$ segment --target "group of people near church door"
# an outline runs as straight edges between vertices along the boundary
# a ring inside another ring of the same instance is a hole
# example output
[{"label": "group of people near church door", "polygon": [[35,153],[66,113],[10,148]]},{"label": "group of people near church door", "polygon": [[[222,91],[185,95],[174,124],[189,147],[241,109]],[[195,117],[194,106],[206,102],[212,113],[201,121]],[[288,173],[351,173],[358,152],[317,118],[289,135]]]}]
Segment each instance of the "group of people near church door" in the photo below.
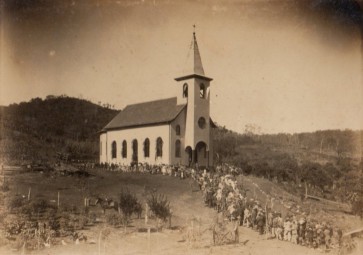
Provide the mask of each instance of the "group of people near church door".
[{"label": "group of people near church door", "polygon": [[[282,217],[281,213],[273,211],[265,206],[262,206],[260,201],[252,198],[248,199],[245,191],[242,186],[238,184],[234,175],[226,173],[225,169],[221,171],[213,174],[205,172],[193,177],[198,181],[200,188],[203,192],[206,205],[214,208],[225,215],[230,221],[239,221],[241,226],[247,227],[256,230],[260,234],[267,234],[269,239],[276,239],[306,246],[312,248],[330,249],[342,246],[342,231],[338,228],[334,228],[330,223],[308,220],[304,213],[298,215],[292,214]],[[231,172],[237,171],[231,167]]]}]

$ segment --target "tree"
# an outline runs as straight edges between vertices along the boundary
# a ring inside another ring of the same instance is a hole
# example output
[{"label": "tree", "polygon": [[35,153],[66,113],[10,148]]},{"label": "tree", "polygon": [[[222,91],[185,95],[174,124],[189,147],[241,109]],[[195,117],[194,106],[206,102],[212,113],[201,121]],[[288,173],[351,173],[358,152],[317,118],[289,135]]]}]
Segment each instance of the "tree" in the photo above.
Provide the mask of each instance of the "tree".
[{"label": "tree", "polygon": [[133,213],[137,213],[140,214],[141,205],[135,195],[131,194],[131,192],[127,189],[122,189],[119,195],[119,208],[123,214],[125,218],[124,221],[124,225],[125,229]]}]

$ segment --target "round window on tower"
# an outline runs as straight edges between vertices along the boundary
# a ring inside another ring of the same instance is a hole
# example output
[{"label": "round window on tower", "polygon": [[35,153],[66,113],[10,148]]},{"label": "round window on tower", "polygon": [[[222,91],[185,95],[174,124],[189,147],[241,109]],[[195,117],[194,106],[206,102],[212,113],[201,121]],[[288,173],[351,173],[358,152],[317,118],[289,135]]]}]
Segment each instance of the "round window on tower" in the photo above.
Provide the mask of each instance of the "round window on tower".
[{"label": "round window on tower", "polygon": [[202,129],[204,129],[206,126],[206,121],[204,117],[200,117],[198,121],[198,126]]}]

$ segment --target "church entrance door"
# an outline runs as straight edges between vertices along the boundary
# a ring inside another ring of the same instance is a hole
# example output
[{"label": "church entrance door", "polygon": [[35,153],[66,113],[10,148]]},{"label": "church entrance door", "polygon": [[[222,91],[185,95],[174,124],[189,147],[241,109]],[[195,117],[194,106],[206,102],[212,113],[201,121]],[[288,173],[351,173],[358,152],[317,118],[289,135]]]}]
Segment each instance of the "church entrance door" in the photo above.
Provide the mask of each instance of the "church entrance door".
[{"label": "church entrance door", "polygon": [[197,143],[196,148],[195,162],[199,164],[197,165],[200,167],[207,167],[208,165],[207,148],[207,146],[205,142],[202,141]]}]

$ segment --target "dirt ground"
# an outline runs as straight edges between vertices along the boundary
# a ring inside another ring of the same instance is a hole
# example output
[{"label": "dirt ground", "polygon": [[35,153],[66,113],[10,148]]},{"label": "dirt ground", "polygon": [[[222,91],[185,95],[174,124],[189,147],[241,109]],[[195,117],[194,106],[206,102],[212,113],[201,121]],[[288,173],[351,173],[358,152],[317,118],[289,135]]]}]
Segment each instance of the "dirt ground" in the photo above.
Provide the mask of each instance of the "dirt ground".
[{"label": "dirt ground", "polygon": [[[38,251],[34,251],[30,254],[50,255],[77,254],[83,255],[124,254],[194,254],[198,255],[207,254],[281,254],[320,254],[324,251],[309,249],[305,247],[278,240],[267,240],[266,235],[260,235],[253,230],[242,227],[239,228],[239,243],[217,246],[212,245],[213,241],[211,228],[218,217],[216,211],[204,206],[202,195],[196,186],[189,180],[181,180],[177,178],[168,176],[143,174],[133,174],[114,172],[92,171],[93,176],[86,179],[87,190],[81,188],[85,186],[77,177],[47,176],[40,173],[25,173],[12,177],[10,193],[27,194],[30,188],[32,198],[43,198],[51,200],[55,200],[59,191],[61,204],[76,205],[80,206],[83,202],[83,197],[86,192],[103,196],[116,197],[121,188],[127,187],[134,192],[143,201],[142,192],[147,188],[157,189],[157,193],[165,193],[170,201],[173,212],[172,229],[164,229],[160,232],[154,232],[140,231],[141,228],[154,227],[156,223],[152,218],[146,226],[144,219],[134,219],[125,232],[124,228],[115,228],[107,226],[102,222],[81,232],[88,237],[87,243],[76,243],[69,239],[64,239],[65,245],[58,245]],[[10,246],[2,246],[0,250],[0,254],[28,254],[20,250],[12,250]],[[100,244],[98,240],[100,232],[106,229],[111,229],[110,235]],[[259,180],[247,180],[244,184],[252,190],[253,185]],[[354,222],[362,227],[362,222],[354,218],[346,218],[342,221]],[[354,253],[363,254],[362,244],[360,242]]]}]

